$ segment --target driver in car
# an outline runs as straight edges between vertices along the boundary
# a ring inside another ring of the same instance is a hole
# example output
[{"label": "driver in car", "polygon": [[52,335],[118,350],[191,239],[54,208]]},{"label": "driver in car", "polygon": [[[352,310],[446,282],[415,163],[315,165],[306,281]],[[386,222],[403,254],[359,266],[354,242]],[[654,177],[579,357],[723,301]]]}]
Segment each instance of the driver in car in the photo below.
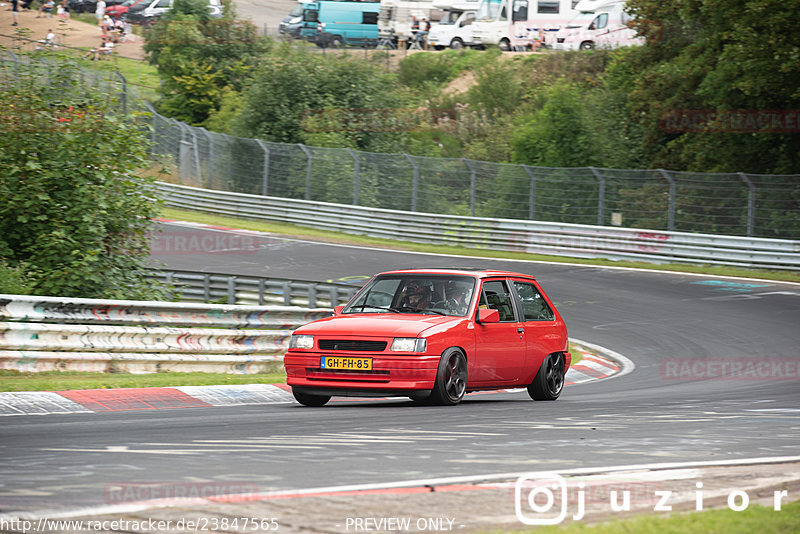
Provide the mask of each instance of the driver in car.
[{"label": "driver in car", "polygon": [[464,315],[467,311],[469,300],[469,289],[461,285],[451,283],[447,291],[447,304],[449,309],[453,312],[459,315]]},{"label": "driver in car", "polygon": [[428,287],[416,281],[411,281],[407,288],[403,306],[409,308],[419,310],[427,308],[430,303],[430,291]]}]

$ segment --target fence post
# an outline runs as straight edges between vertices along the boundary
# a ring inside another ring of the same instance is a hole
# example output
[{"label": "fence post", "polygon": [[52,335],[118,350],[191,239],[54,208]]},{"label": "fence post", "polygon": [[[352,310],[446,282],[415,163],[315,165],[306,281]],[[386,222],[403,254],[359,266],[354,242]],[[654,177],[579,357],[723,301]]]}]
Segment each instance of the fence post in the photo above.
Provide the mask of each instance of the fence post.
[{"label": "fence post", "polygon": [[269,148],[263,140],[255,139],[264,152],[264,157],[262,181],[262,196],[268,196],[269,173],[270,157],[270,152]]},{"label": "fence post", "polygon": [[311,186],[312,166],[313,156],[310,150],[306,146],[302,144],[298,144],[301,150],[306,154],[307,158],[306,185],[305,200],[311,200]]},{"label": "fence post", "polygon": [[665,169],[657,169],[660,174],[668,181],[669,185],[668,212],[667,231],[674,231],[675,219],[676,186],[675,178],[669,174]]},{"label": "fence post", "polygon": [[404,153],[403,155],[406,157],[413,167],[412,190],[411,207],[411,211],[416,212],[417,210],[418,180],[419,182],[419,169],[417,164],[413,158],[408,154]]},{"label": "fence post", "polygon": [[211,133],[207,131],[204,127],[200,127],[200,131],[203,133],[206,138],[208,143],[209,149],[207,161],[206,177],[209,179],[201,181],[201,187],[208,187],[209,184],[213,175],[214,149],[214,141]]},{"label": "fence post", "polygon": [[527,173],[530,179],[529,198],[529,220],[535,220],[535,207],[536,185],[536,177],[532,169],[527,165],[523,164],[522,167]]},{"label": "fence post", "polygon": [[349,148],[347,149],[351,156],[354,160],[355,164],[354,178],[353,193],[353,205],[359,205],[360,174],[360,156],[351,149]]},{"label": "fence post", "polygon": [[605,200],[606,180],[595,167],[590,167],[589,168],[593,174],[597,179],[599,184],[598,197],[598,220],[597,224],[600,226],[604,226],[604,216]]},{"label": "fence post", "polygon": [[127,83],[126,79],[119,71],[115,71],[115,73],[120,79],[122,83],[122,96],[121,101],[122,99],[123,114],[127,116]]},{"label": "fence post", "polygon": [[747,223],[747,236],[751,237],[754,235],[755,227],[754,229],[755,221],[755,184],[748,178],[746,174],[742,172],[738,172],[739,177],[743,180],[748,187]]},{"label": "fence post", "polygon": [[233,174],[233,148],[232,150],[233,142],[231,136],[227,134],[223,134],[228,142],[228,170],[227,191],[234,191],[233,183],[234,185]]},{"label": "fence post", "polygon": [[470,215],[474,217],[475,216],[476,186],[476,172],[474,167],[468,159],[462,158],[463,163],[466,165],[470,172]]}]

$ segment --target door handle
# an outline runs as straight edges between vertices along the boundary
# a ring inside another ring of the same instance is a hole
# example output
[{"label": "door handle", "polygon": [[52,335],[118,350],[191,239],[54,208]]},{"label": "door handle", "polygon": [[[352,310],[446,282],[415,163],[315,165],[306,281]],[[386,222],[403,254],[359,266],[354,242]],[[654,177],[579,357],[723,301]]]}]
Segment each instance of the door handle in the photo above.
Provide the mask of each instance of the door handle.
[{"label": "door handle", "polygon": [[518,327],[517,330],[518,333],[524,333],[524,328],[520,327]]}]

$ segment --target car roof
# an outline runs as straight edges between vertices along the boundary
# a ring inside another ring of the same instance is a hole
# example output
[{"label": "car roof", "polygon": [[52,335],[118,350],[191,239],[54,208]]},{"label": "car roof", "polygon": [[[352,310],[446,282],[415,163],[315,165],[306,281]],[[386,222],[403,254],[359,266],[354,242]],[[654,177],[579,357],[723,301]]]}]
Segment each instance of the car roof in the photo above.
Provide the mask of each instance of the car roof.
[{"label": "car roof", "polygon": [[479,278],[508,277],[522,277],[531,279],[535,279],[534,275],[527,274],[509,271],[481,268],[408,268],[389,271],[379,273],[379,275],[392,274],[424,274],[447,275],[454,275],[471,276]]}]

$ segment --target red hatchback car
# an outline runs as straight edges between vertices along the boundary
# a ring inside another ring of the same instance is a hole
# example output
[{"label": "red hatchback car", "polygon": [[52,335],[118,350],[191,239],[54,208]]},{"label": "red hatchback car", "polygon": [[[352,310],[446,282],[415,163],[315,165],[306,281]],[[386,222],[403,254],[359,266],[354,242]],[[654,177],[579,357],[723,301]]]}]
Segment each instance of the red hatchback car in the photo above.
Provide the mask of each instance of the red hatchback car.
[{"label": "red hatchback car", "polygon": [[457,405],[467,392],[525,386],[534,400],[555,400],[560,396],[571,360],[565,323],[533,276],[511,272],[486,270],[414,269],[387,272],[376,275],[344,306],[337,306],[332,317],[321,319],[298,328],[293,334],[284,361],[288,382],[298,402],[308,406],[323,406],[333,396],[404,396],[441,405]]}]

